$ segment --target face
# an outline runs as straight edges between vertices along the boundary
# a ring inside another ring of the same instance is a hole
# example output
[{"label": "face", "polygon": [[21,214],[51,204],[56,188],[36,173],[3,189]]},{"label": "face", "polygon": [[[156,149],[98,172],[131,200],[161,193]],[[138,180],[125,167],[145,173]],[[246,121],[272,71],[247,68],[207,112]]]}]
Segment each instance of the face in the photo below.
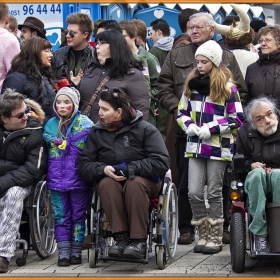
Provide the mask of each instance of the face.
[{"label": "face", "polygon": [[134,37],[130,38],[130,37],[124,29],[123,31],[123,35],[125,38],[130,49],[133,47],[135,47],[135,40],[136,38]]},{"label": "face", "polygon": [[47,67],[51,66],[51,59],[53,56],[51,50],[52,49],[47,48],[49,49],[42,50],[41,53],[41,59],[42,65],[43,67]]},{"label": "face", "polygon": [[99,102],[99,108],[100,106],[99,113],[100,119],[105,123],[111,123],[117,118],[121,116],[121,108],[117,108],[119,109],[115,111],[111,105],[107,102],[100,99]]},{"label": "face", "polygon": [[152,26],[150,29],[150,38],[153,42],[155,44],[161,37],[160,35],[161,31],[159,30],[155,31]]},{"label": "face", "polygon": [[9,118],[2,116],[1,116],[5,129],[12,131],[23,129],[26,127],[27,122],[28,118],[28,114],[30,113],[30,108],[29,110],[24,102],[22,102],[22,106],[20,108],[16,109],[15,109],[11,112],[11,116]]},{"label": "face", "polygon": [[276,132],[278,124],[278,121],[276,116],[273,112],[271,108],[267,103],[263,102],[261,104],[255,111],[252,115],[255,127],[259,132],[261,134],[265,137],[267,137],[271,135]]},{"label": "face", "polygon": [[[31,31],[29,27],[22,26],[24,27],[21,28],[21,32],[20,36],[22,39],[23,43],[24,43],[28,40],[34,37],[34,36],[37,36],[37,32],[32,32]],[[36,35],[34,34],[36,33]]]},{"label": "face", "polygon": [[279,46],[277,43],[277,42],[271,32],[268,33],[264,35],[261,35],[259,39],[260,47],[263,54],[268,54],[274,52],[278,50]]},{"label": "face", "polygon": [[[82,50],[87,46],[88,40],[87,38],[89,34],[88,32],[84,32],[84,33],[81,32],[78,24],[68,24],[67,30],[68,32],[66,36],[68,46],[72,47],[75,50]],[[69,35],[72,34],[75,36],[73,38]]]},{"label": "face", "polygon": [[107,42],[103,40],[98,40],[95,44],[96,51],[98,60],[101,65],[105,65],[106,61],[106,59],[111,57],[110,48],[110,44]]},{"label": "face", "polygon": [[190,33],[192,42],[199,46],[212,38],[214,33],[214,28],[213,26],[209,26],[207,27],[205,20],[204,21],[203,17],[196,17],[190,20]]},{"label": "face", "polygon": [[205,76],[209,75],[209,74],[213,67],[213,63],[209,59],[202,55],[197,55],[196,57],[196,61],[198,70],[201,75]]},{"label": "face", "polygon": [[74,109],[74,105],[71,99],[66,95],[59,95],[56,100],[55,106],[57,114],[61,117],[65,118],[66,119],[70,118],[72,114]]}]

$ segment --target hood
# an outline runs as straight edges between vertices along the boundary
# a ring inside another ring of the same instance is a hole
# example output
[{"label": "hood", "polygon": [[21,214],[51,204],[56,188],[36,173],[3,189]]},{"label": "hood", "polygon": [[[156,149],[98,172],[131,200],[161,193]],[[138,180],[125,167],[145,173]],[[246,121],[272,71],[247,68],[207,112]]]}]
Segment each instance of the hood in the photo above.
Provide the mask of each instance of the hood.
[{"label": "hood", "polygon": [[40,105],[35,101],[27,98],[27,99],[24,100],[26,104],[28,104],[31,108],[31,116],[32,116],[36,117],[41,124],[42,124],[45,117],[45,114]]},{"label": "hood", "polygon": [[174,39],[173,37],[164,37],[160,39],[153,45],[153,46],[158,48],[164,51],[169,51],[171,50],[173,45]]}]

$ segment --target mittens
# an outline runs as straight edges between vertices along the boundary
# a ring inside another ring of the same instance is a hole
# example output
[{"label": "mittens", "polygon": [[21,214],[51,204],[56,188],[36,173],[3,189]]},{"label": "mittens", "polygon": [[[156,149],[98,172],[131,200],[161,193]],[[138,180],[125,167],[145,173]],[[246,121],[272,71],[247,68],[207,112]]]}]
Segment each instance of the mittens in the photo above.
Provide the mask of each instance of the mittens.
[{"label": "mittens", "polygon": [[198,135],[198,133],[200,129],[196,124],[193,123],[189,125],[188,128],[188,132],[187,132],[189,136],[193,136]]},{"label": "mittens", "polygon": [[205,140],[209,139],[211,136],[211,134],[209,128],[205,125],[201,127],[197,135],[198,135],[200,139]]}]

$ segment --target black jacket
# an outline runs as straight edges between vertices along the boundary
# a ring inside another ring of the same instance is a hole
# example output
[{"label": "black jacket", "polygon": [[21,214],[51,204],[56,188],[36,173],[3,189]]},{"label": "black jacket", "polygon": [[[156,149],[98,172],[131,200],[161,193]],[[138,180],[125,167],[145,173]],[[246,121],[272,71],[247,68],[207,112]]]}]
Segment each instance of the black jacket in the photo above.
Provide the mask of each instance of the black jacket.
[{"label": "black jacket", "polygon": [[[67,78],[68,68],[69,63],[68,58],[70,47],[66,46],[57,50],[53,53],[52,64],[52,68],[55,75],[55,78],[59,80],[60,79]],[[89,45],[88,44],[81,55],[82,57],[82,66],[81,68],[84,72],[86,70],[93,60],[94,56],[94,48],[93,48]]]},{"label": "black jacket", "polygon": [[4,127],[0,124],[0,197],[10,188],[14,186],[27,187],[40,180],[47,170],[47,155],[42,134],[43,130],[41,126],[35,117],[29,117],[26,128],[12,132],[6,138],[4,134]]},{"label": "black jacket", "polygon": [[260,57],[258,61],[248,66],[246,73],[245,80],[248,90],[249,94],[248,101],[258,97],[265,96],[271,97],[277,101],[277,108],[280,109],[280,51],[276,51],[276,52],[268,54],[259,54]]},{"label": "black jacket", "polygon": [[80,154],[78,160],[78,172],[83,179],[89,182],[97,182],[104,177],[104,169],[107,165],[111,165],[126,162],[128,165],[128,178],[133,179],[136,175],[151,179],[164,176],[170,165],[170,161],[166,147],[161,135],[157,129],[151,124],[143,120],[142,113],[137,111],[136,119],[132,121],[129,125],[124,126],[118,131],[109,132],[102,127],[99,122],[94,126],[89,134],[84,150]]},{"label": "black jacket", "polygon": [[16,90],[16,92],[21,93],[25,95],[29,98],[39,103],[45,113],[46,119],[52,118],[54,116],[53,111],[53,104],[55,97],[56,93],[54,91],[54,87],[50,82],[47,77],[43,76],[43,92],[44,102],[38,102],[39,94],[38,90],[39,86],[35,81],[34,84],[29,80],[25,74],[15,71],[8,74],[3,83],[1,94],[5,91],[6,88],[11,88]]},{"label": "black jacket", "polygon": [[280,168],[280,124],[279,124],[276,132],[268,137],[264,137],[255,129],[250,128],[247,123],[244,123],[244,126],[239,129],[236,142],[236,150],[238,154],[244,154],[246,171],[248,172],[251,171],[251,164],[255,162],[262,162],[266,164],[266,167],[276,168]]}]

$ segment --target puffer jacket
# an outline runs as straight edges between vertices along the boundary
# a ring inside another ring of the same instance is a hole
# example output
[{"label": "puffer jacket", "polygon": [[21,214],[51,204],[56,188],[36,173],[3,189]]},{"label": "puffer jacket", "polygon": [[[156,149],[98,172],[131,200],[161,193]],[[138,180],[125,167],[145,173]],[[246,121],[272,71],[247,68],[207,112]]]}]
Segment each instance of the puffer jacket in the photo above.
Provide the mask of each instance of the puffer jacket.
[{"label": "puffer jacket", "polygon": [[[141,71],[135,68],[131,68],[128,73],[121,78],[111,78],[106,84],[107,87],[112,88],[119,88],[125,91],[130,98],[134,106],[143,113],[144,119],[148,121],[149,115],[149,96],[147,84],[144,76]],[[105,77],[109,75],[109,71],[108,67],[100,65],[95,58],[94,61],[91,66],[91,67],[86,70],[78,87],[81,96],[80,107],[81,112],[83,112],[89,103],[90,100],[96,89]],[[99,119],[99,114],[98,116],[99,108],[98,104],[99,100],[99,96],[98,95],[91,108],[90,118],[95,124]]]},{"label": "puffer jacket", "polygon": [[[55,75],[55,78],[59,80],[60,79],[66,78],[70,81],[69,77],[67,77],[68,73],[69,62],[68,58],[69,52],[71,48],[68,45],[57,50],[53,53],[52,64],[52,68]],[[81,55],[82,63],[81,68],[84,72],[92,62],[94,57],[94,48],[93,48],[88,44]]]},{"label": "puffer jacket", "polygon": [[14,131],[7,136],[4,134],[5,128],[0,124],[0,196],[10,188],[14,186],[27,187],[37,183],[44,175],[47,169],[47,154],[42,134],[43,130],[36,117],[29,117],[27,123],[26,128]]},{"label": "puffer jacket", "polygon": [[264,95],[270,97],[274,98],[277,102],[277,108],[280,109],[280,50],[273,53],[265,54],[259,53],[259,60],[249,66],[248,66],[245,79],[249,94],[248,97],[249,101],[253,99]]},{"label": "puffer jacket", "polygon": [[135,176],[140,176],[151,179],[164,176],[170,165],[170,161],[165,144],[158,130],[151,124],[143,120],[143,114],[137,110],[137,117],[128,125],[123,126],[118,132],[114,131],[110,132],[104,129],[99,122],[94,126],[89,135],[84,150],[80,154],[78,160],[78,169],[79,173],[83,179],[89,182],[99,182],[104,176],[104,168],[108,165],[112,165],[126,162],[128,166],[128,179],[134,179]]},{"label": "puffer jacket", "polygon": [[237,135],[236,144],[236,150],[238,154],[244,154],[246,171],[248,172],[251,171],[251,164],[255,162],[261,162],[266,164],[266,167],[276,168],[280,168],[280,123],[278,123],[278,127],[276,132],[268,137],[263,137],[257,130],[250,127],[246,121],[243,127],[240,128]]},{"label": "puffer jacket", "polygon": [[[39,84],[34,81],[34,85],[31,80],[27,78],[26,74],[15,71],[8,74],[4,81],[2,89],[1,94],[5,91],[6,88],[10,88],[15,89],[16,92],[21,93],[27,96],[28,98],[38,102],[39,94],[38,90]],[[43,76],[43,92],[44,102],[41,102],[40,104],[46,116],[46,119],[53,117],[53,104],[55,97],[56,93],[54,91],[54,86],[50,82],[46,76]]]},{"label": "puffer jacket", "polygon": [[43,136],[47,145],[48,153],[48,162],[47,183],[46,185],[48,189],[64,192],[72,190],[80,190],[91,187],[90,185],[84,182],[77,172],[77,159],[79,154],[83,149],[90,130],[93,124],[89,118],[77,112],[71,123],[68,125],[66,136],[66,146],[65,150],[59,149],[55,142],[61,138],[58,135],[58,129],[59,119],[55,117],[48,121],[44,128]]},{"label": "puffer jacket", "polygon": [[[231,92],[229,99],[223,103],[214,102],[208,97],[210,96],[203,95],[193,90],[190,99],[183,95],[179,103],[177,121],[181,128],[187,133],[189,125],[195,123],[198,127],[207,126],[211,134],[210,138],[206,140],[202,140],[197,136],[188,136],[185,157],[197,157],[216,160],[231,161],[234,151],[234,141],[232,133],[233,130],[243,125],[244,117],[243,111],[238,92],[236,86],[229,82],[228,81],[227,87]],[[228,126],[231,124],[235,125],[232,127]]]},{"label": "puffer jacket", "polygon": [[[198,47],[198,46],[192,43],[191,44],[171,50],[166,59],[158,79],[158,93],[159,101],[163,108],[173,115],[175,126],[175,132],[178,137],[186,137],[185,133],[178,125],[176,121],[178,104],[182,96],[186,79],[192,70],[197,67],[195,57],[195,53]],[[233,78],[236,83],[240,97],[242,102],[246,103],[247,88],[246,87],[245,82],[237,62],[232,52],[226,49],[223,49],[222,61],[221,65],[225,66],[230,69],[233,75]]]}]

